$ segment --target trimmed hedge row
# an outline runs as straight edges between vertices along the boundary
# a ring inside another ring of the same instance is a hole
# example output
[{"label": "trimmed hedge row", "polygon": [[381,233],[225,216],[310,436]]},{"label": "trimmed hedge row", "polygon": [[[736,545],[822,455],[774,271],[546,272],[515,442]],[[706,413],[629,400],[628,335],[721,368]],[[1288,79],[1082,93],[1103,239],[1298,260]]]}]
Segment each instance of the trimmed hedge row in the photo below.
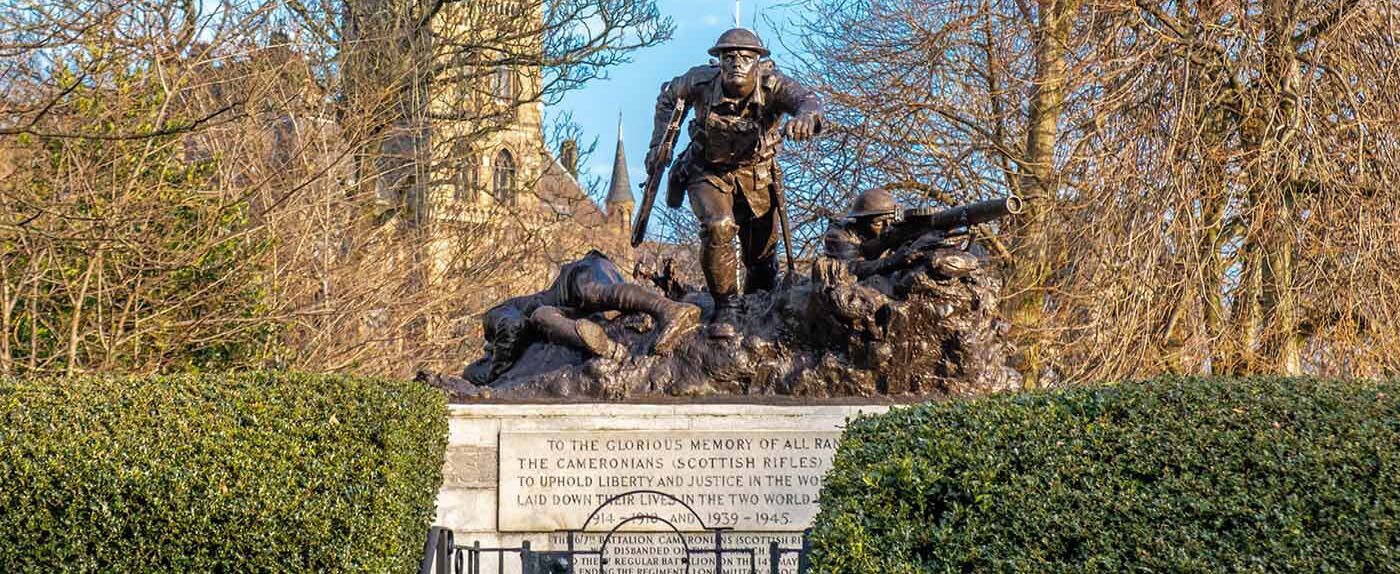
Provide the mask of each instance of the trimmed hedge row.
[{"label": "trimmed hedge row", "polygon": [[6,572],[43,571],[165,572],[178,571],[412,571],[420,558],[440,482],[447,430],[445,401],[439,392],[410,382],[284,373],[254,373],[237,375],[28,381],[0,380],[0,561]]},{"label": "trimmed hedge row", "polygon": [[822,508],[813,533],[815,572],[1393,572],[1400,571],[1400,384],[1292,379],[1214,380],[1160,379],[1115,386],[922,405],[855,420],[846,432],[822,491]]}]

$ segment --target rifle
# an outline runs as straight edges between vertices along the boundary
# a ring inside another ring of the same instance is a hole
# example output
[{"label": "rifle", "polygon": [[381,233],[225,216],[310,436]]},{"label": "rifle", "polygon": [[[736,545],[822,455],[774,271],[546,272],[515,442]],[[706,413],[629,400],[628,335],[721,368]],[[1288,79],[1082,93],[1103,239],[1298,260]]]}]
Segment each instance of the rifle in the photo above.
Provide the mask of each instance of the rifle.
[{"label": "rifle", "polygon": [[1001,199],[989,200],[941,210],[934,208],[913,208],[905,211],[902,219],[894,224],[890,230],[861,244],[861,253],[868,259],[875,259],[886,251],[897,248],[930,232],[946,232],[987,222],[1010,215],[1021,213],[1023,201],[1018,197],[1014,195]]},{"label": "rifle", "polygon": [[677,140],[682,123],[690,108],[688,104],[680,101],[674,109],[657,153],[652,154],[652,161],[646,166],[647,178],[643,184],[643,198],[633,226],[631,244],[634,248],[640,245],[645,235],[650,215],[665,169],[671,163],[674,144]]},{"label": "rifle", "polygon": [[775,208],[778,212],[781,230],[783,237],[786,255],[787,273],[785,280],[790,281],[795,280],[794,269],[794,255],[789,223],[782,169],[774,158],[772,162],[771,172],[773,181],[771,187],[774,197]]}]

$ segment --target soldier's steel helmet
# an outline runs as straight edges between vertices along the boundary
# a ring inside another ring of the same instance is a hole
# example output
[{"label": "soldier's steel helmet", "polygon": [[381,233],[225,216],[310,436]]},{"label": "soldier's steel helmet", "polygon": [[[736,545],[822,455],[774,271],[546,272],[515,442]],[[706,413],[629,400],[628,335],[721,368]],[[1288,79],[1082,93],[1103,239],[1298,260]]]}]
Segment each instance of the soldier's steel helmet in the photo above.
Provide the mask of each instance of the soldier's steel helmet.
[{"label": "soldier's steel helmet", "polygon": [[718,39],[714,47],[710,48],[707,52],[712,56],[719,57],[721,53],[730,50],[743,49],[755,51],[762,57],[767,57],[770,53],[756,34],[751,30],[740,28],[734,28],[723,33]]},{"label": "soldier's steel helmet", "polygon": [[882,189],[870,189],[859,194],[853,203],[847,215],[851,218],[894,214],[898,208],[897,204],[892,194]]}]

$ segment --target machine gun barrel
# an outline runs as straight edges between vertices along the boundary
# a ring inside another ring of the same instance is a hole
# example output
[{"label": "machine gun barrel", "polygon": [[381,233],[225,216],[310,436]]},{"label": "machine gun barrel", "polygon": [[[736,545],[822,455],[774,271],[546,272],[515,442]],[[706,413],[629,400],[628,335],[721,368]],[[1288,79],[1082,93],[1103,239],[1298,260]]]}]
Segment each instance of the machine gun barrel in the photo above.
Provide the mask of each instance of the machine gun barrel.
[{"label": "machine gun barrel", "polygon": [[1006,216],[1020,213],[1023,207],[1021,198],[1013,195],[1005,198],[983,201],[936,211],[925,208],[906,210],[905,221],[910,222],[927,231],[946,231],[988,222]]}]

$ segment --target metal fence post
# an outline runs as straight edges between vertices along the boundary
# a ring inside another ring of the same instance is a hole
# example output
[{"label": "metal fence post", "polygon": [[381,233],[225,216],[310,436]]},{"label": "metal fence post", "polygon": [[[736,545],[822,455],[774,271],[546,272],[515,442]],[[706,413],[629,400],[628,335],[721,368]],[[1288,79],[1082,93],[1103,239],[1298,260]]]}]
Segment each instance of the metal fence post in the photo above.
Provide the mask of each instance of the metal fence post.
[{"label": "metal fence post", "polygon": [[418,572],[420,574],[432,574],[433,567],[435,562],[435,553],[438,543],[438,538],[441,534],[441,528],[435,527],[430,527],[427,539],[423,551],[423,555]]},{"label": "metal fence post", "polygon": [[439,574],[446,574],[451,571],[452,565],[452,555],[454,547],[454,533],[448,529],[442,529],[441,534],[438,539],[438,547],[436,551],[437,564],[436,565],[436,572]]},{"label": "metal fence post", "polygon": [[801,551],[799,555],[797,573],[804,574],[809,570],[811,565],[809,554],[810,556],[811,545],[809,537],[811,529],[803,530]]},{"label": "metal fence post", "polygon": [[473,546],[468,568],[470,574],[479,574],[481,571],[481,545],[480,540],[473,541]]},{"label": "metal fence post", "polygon": [[715,532],[715,544],[714,548],[715,560],[715,574],[723,574],[722,530],[717,529]]}]

